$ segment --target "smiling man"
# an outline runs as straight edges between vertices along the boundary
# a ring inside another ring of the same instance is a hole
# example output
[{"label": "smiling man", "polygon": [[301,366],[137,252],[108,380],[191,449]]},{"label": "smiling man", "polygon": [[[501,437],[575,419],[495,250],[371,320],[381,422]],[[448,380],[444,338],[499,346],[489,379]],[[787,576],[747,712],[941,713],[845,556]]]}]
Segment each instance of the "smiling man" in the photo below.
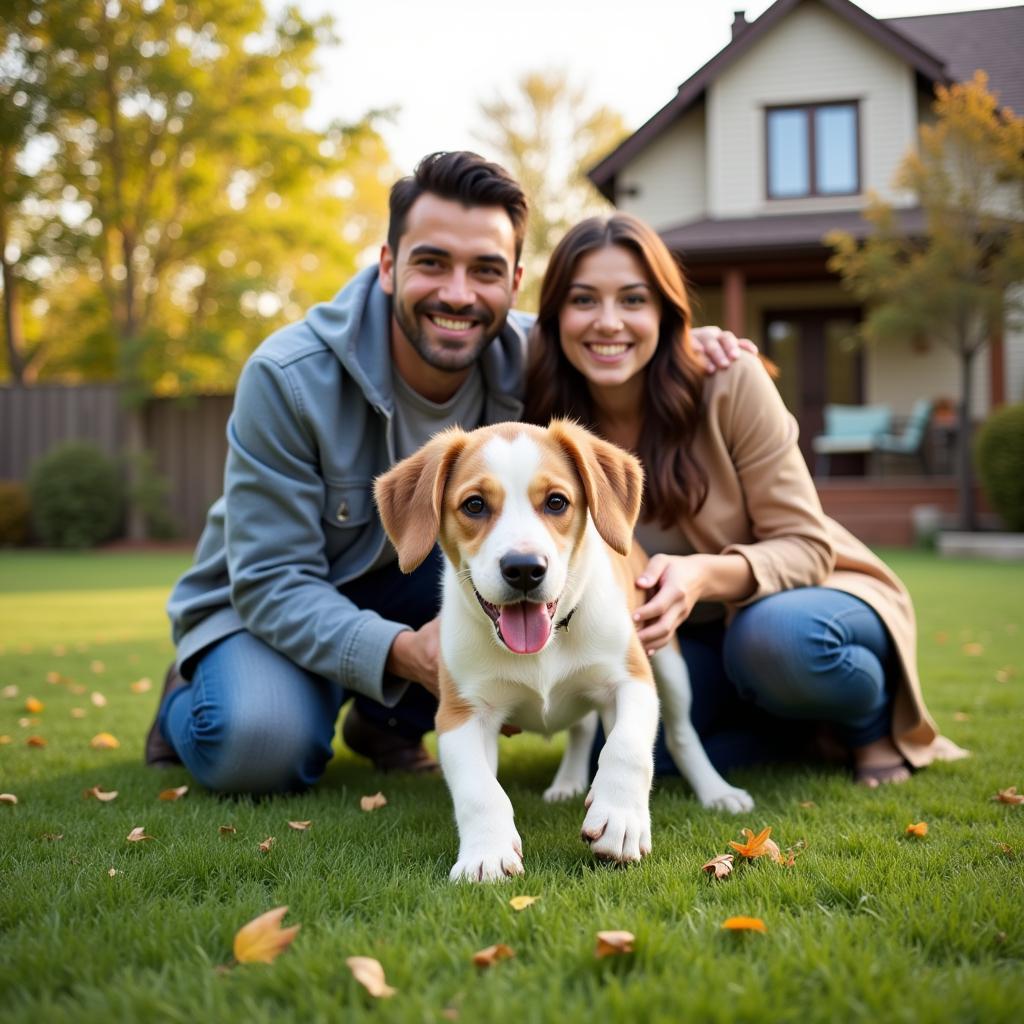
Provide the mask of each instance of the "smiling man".
[{"label": "smiling man", "polygon": [[230,419],[224,495],[212,507],[191,568],[176,584],[168,605],[177,652],[145,750],[148,764],[183,762],[201,784],[221,792],[269,793],[303,789],[319,779],[329,761],[338,709],[354,696],[342,730],[347,744],[384,770],[431,771],[437,766],[421,744],[436,711],[440,555],[403,577],[372,503],[373,478],[416,450],[434,433],[456,423],[466,429],[520,417],[528,317],[510,311],[518,289],[528,204],[521,188],[502,168],[468,152],[430,154],[391,190],[389,232],[378,265],[361,272],[330,301],[313,307],[304,319],[273,334],[252,354],[241,374]]}]

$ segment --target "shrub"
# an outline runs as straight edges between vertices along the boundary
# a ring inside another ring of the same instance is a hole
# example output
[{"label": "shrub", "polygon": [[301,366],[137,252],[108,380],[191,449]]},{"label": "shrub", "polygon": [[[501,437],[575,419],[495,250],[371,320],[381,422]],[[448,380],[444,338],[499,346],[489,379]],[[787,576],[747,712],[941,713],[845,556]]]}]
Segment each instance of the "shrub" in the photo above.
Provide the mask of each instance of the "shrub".
[{"label": "shrub", "polygon": [[28,540],[30,507],[27,488],[23,482],[0,480],[0,546],[24,545]]},{"label": "shrub", "polygon": [[1010,530],[1024,531],[1024,403],[1003,407],[993,413],[979,430],[975,442],[975,460],[981,484],[992,506]]},{"label": "shrub", "polygon": [[168,493],[170,489],[170,482],[157,472],[151,452],[144,452],[136,458],[136,483],[129,497],[141,511],[144,520],[147,538],[155,540],[168,540],[178,537],[181,533],[178,523],[169,508]]},{"label": "shrub", "polygon": [[55,547],[80,548],[93,546],[114,536],[122,524],[124,505],[123,484],[115,462],[92,444],[72,442],[55,448],[35,463],[31,472],[29,485],[32,508],[32,524],[35,533],[44,544]]}]

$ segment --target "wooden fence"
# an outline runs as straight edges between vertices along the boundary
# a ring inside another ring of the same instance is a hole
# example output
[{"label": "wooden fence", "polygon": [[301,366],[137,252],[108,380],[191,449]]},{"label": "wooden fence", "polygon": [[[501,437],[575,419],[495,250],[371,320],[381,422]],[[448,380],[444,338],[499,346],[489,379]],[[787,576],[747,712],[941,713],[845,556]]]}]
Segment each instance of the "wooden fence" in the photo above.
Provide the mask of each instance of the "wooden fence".
[{"label": "wooden fence", "polygon": [[[168,508],[183,538],[194,539],[201,532],[209,505],[221,494],[226,447],[226,425],[233,397],[220,395],[171,399],[159,398],[147,400],[144,410],[145,447],[152,453],[155,471],[168,482]],[[118,391],[113,385],[0,387],[0,479],[26,480],[35,461],[58,444],[71,440],[90,441],[115,458],[122,453],[125,434],[124,416]]]}]

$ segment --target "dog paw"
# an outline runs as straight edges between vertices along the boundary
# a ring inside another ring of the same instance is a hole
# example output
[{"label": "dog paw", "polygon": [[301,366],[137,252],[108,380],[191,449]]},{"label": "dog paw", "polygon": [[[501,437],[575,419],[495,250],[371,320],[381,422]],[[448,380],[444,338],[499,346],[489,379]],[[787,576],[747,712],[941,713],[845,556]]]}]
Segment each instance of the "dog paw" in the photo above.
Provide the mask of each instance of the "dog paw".
[{"label": "dog paw", "polygon": [[578,796],[583,793],[586,787],[586,782],[561,782],[555,781],[543,793],[544,801],[551,803],[569,800]]},{"label": "dog paw", "polygon": [[581,830],[582,839],[590,844],[592,851],[597,858],[622,863],[635,862],[650,853],[652,847],[649,809],[645,803],[631,807],[616,806],[597,797],[591,800]]},{"label": "dog paw", "polygon": [[735,814],[747,812],[754,808],[754,800],[746,791],[732,786],[726,786],[699,795],[699,799],[703,807]]},{"label": "dog paw", "polygon": [[489,844],[479,844],[460,849],[459,858],[451,870],[449,877],[452,882],[464,881],[479,882],[500,881],[507,877],[524,874],[521,840],[516,836],[514,840]]}]

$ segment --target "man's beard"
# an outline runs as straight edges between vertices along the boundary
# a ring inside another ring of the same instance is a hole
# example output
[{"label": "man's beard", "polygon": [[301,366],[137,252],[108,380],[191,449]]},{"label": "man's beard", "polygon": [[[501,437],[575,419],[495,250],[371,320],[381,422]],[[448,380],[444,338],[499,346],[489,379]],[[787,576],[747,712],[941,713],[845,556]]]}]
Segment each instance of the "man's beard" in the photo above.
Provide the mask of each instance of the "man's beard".
[{"label": "man's beard", "polygon": [[[393,301],[393,312],[398,325],[409,342],[423,361],[435,369],[447,372],[461,372],[474,364],[487,346],[499,335],[507,320],[507,314],[499,319],[486,307],[474,306],[467,310],[456,311],[450,307],[422,304],[413,307],[411,318],[406,307],[399,301]],[[430,314],[456,319],[472,319],[481,331],[480,340],[469,350],[461,349],[449,350],[431,345],[425,329],[419,325]]]}]

